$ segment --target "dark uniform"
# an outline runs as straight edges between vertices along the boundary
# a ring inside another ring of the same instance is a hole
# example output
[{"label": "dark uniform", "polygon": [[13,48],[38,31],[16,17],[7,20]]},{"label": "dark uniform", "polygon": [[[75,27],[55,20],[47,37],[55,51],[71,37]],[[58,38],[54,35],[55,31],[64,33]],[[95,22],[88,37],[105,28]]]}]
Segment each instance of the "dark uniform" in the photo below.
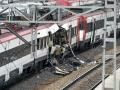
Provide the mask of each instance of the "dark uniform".
[{"label": "dark uniform", "polygon": [[48,41],[48,56],[50,60],[50,56],[53,44],[51,32],[48,32],[49,36]]}]

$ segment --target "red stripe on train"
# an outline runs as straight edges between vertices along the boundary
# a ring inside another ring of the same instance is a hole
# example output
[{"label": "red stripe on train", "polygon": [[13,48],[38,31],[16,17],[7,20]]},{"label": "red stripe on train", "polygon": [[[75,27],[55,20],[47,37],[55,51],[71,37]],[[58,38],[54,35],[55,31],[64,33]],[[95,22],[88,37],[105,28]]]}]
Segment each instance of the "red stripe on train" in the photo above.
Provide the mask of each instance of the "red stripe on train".
[{"label": "red stripe on train", "polygon": [[69,6],[72,4],[68,1],[66,0],[58,0],[57,3],[58,5]]},{"label": "red stripe on train", "polygon": [[80,25],[81,23],[84,31],[83,32],[83,42],[86,38],[86,32],[87,34],[89,27],[88,29],[87,18],[88,17],[80,16],[77,21],[78,25],[77,23],[77,39],[78,43],[80,40]]}]

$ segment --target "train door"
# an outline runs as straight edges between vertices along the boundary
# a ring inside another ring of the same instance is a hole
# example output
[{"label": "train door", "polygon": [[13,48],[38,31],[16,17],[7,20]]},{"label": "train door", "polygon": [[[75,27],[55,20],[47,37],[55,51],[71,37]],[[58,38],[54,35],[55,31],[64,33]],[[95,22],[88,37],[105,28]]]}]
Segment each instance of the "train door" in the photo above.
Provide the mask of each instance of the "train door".
[{"label": "train door", "polygon": [[69,26],[68,35],[67,34],[69,41],[70,45],[72,41],[72,35],[71,35],[73,30],[72,29],[72,25]]},{"label": "train door", "polygon": [[68,40],[68,37],[67,32],[64,28],[60,27],[60,29],[53,35],[54,37],[53,36],[53,41],[54,45],[61,45],[59,46],[66,44]]},{"label": "train door", "polygon": [[88,31],[88,29],[87,18],[83,16],[80,16],[80,18],[78,18],[78,20],[77,24],[78,22],[77,27],[77,43],[79,46],[79,42],[82,41],[84,42],[86,39],[86,34]]},{"label": "train door", "polygon": [[95,19],[93,18],[91,22],[91,34],[92,32],[91,39],[91,43],[92,45],[95,41]]},{"label": "train door", "polygon": [[42,38],[38,38],[37,41],[37,48],[38,50],[42,49]]},{"label": "train door", "polygon": [[77,40],[76,38],[77,42],[76,40],[77,44],[77,48],[79,45],[80,40],[81,42],[81,37],[80,33],[82,30],[83,25],[82,24],[81,18],[78,18],[77,23],[77,32],[76,36]]}]

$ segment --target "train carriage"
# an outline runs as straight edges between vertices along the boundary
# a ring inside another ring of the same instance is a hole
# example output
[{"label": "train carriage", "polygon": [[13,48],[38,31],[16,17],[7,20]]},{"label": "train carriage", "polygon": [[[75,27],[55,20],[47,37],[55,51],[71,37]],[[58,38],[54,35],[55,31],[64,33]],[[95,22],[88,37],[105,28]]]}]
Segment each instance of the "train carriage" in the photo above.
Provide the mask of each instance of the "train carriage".
[{"label": "train carriage", "polygon": [[[62,24],[61,26],[64,30],[67,35],[66,36],[73,49],[74,47],[81,48],[85,48],[92,45],[93,44],[98,42],[102,40],[103,39],[103,35],[104,31],[103,32],[104,24],[104,15],[102,10],[98,11],[95,11],[91,13],[87,14],[83,16],[80,16],[79,18],[69,22]],[[34,61],[36,58],[36,63],[42,62],[43,61],[47,58],[48,46],[47,44],[48,40],[48,32],[51,31],[54,38],[57,38],[57,31],[61,29],[60,28],[59,25],[55,24],[46,24],[48,25],[44,25],[38,26],[37,31],[37,57],[35,58],[31,58],[30,52],[26,52],[28,53],[20,57],[17,57],[15,60],[2,64],[0,68],[0,75],[1,81],[5,82],[9,80],[11,77],[13,72],[16,71],[18,72],[15,74],[20,74],[24,71],[30,67],[32,67]],[[10,50],[12,53],[12,50],[19,46],[23,45],[24,43],[14,36],[11,37],[3,40],[3,38],[1,34],[0,36],[0,55],[5,52]],[[30,29],[28,29],[25,31],[23,30],[24,33],[19,32],[21,36],[22,36],[30,42],[31,35],[30,34]],[[109,30],[107,31],[108,35],[107,33],[108,36],[113,36],[113,31],[112,26],[108,26]],[[113,16],[113,13],[110,9],[109,16],[108,20],[112,20]],[[119,23],[120,18],[118,16],[118,27],[117,32],[118,36],[120,32],[120,27]],[[52,50],[52,54],[53,53],[55,49],[55,45],[54,45]],[[3,46],[4,46],[7,45],[9,46],[6,46],[6,51]],[[19,40],[22,43],[18,44]],[[54,44],[58,44],[60,43],[56,43]],[[54,41],[56,41],[55,39]],[[17,71],[16,69],[17,67]],[[12,68],[9,68],[10,67]]]}]

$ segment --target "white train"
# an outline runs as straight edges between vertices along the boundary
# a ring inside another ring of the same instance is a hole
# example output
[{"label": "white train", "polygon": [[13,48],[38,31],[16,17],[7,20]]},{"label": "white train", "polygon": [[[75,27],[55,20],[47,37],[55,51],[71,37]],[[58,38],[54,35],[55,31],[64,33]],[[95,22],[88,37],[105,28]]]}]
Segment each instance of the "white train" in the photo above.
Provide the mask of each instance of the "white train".
[{"label": "white train", "polygon": [[[37,28],[37,41],[38,45],[37,52],[37,57],[35,58],[31,58],[30,50],[28,49],[27,53],[23,54],[22,55],[18,57],[15,55],[12,56],[12,58],[10,58],[3,60],[1,59],[0,62],[0,82],[1,86],[5,84],[4,83],[12,81],[13,79],[23,73],[27,70],[31,68],[33,65],[34,59],[36,64],[40,64],[41,65],[41,69],[44,65],[44,61],[46,60],[47,56],[48,48],[47,43],[48,35],[48,31],[51,31],[54,39],[57,38],[56,33],[61,30],[58,29],[60,29],[57,24],[44,24],[46,25],[42,25]],[[67,33],[71,30],[71,35],[69,34],[67,34],[67,36],[72,46],[72,48],[78,47],[81,48],[85,48],[89,46],[94,43],[101,41],[103,38],[104,19],[104,15],[102,10],[98,10],[100,11],[95,11],[91,13],[85,15],[79,18],[69,22],[63,24],[62,26]],[[7,39],[5,35],[0,35],[0,54],[1,58],[2,58],[1,54],[6,54],[6,52],[13,52],[15,48],[24,44],[21,40],[15,37],[14,35],[8,34]],[[30,42],[31,38],[31,31],[32,30],[28,29],[20,32],[18,33],[22,36],[27,40]],[[113,34],[113,26],[111,25],[112,26],[108,26],[107,36],[112,36]],[[112,20],[113,18],[113,13],[111,10],[108,15],[109,18],[107,19]],[[119,35],[120,33],[120,28],[119,21],[120,23],[120,18],[118,18],[118,26],[117,35]],[[52,50],[52,54],[54,52],[55,46],[53,46]],[[71,26],[71,28],[70,30],[69,26]],[[8,59],[10,59],[9,61],[8,63]],[[17,50],[16,53],[14,54],[17,54]],[[23,52],[22,50],[21,52]],[[69,35],[71,36],[68,36]],[[12,60],[13,59],[15,60]]]}]

